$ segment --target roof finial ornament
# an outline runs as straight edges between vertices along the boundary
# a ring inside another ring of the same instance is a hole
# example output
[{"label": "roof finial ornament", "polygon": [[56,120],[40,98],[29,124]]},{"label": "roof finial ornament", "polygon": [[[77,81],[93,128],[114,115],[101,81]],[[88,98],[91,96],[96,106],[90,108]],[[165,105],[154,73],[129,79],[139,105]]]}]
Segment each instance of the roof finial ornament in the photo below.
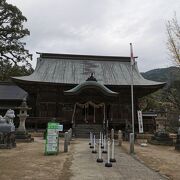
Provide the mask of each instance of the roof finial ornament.
[{"label": "roof finial ornament", "polygon": [[97,81],[95,77],[94,78],[94,73],[92,72],[90,76],[91,77],[87,77],[89,78],[85,81]]}]

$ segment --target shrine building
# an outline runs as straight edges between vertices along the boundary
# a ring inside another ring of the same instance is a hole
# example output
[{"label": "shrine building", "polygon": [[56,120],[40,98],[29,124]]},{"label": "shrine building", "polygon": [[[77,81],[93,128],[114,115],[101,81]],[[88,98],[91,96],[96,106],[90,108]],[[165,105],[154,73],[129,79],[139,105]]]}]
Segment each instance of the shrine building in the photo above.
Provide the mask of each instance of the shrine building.
[{"label": "shrine building", "polygon": [[14,82],[28,93],[28,104],[32,109],[30,113],[30,117],[27,120],[27,126],[34,128],[46,128],[47,122],[54,119],[62,124],[67,128],[72,127],[77,136],[80,136],[89,133],[90,130],[106,130],[111,127],[125,131],[131,128],[131,95],[132,73],[133,75],[134,101],[135,131],[138,131],[137,110],[139,109],[138,104],[138,99],[156,91],[164,86],[164,83],[157,82],[148,80],[143,78],[139,71],[136,62],[133,68],[133,73],[131,71],[130,57],[106,56],[83,55],[63,54],[40,53],[40,56],[37,60],[37,64],[34,72],[30,76],[15,77],[11,78]]}]

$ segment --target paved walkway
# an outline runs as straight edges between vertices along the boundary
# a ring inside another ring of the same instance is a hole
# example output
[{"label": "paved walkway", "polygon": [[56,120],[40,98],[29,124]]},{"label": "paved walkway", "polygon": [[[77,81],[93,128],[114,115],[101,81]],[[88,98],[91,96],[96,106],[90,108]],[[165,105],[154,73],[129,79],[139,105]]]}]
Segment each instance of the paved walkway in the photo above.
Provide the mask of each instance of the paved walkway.
[{"label": "paved walkway", "polygon": [[103,154],[104,163],[98,163],[96,162],[97,156],[97,154],[93,154],[91,151],[93,150],[89,148],[88,141],[86,140],[76,140],[74,143],[74,150],[72,164],[69,170],[73,173],[72,174],[71,180],[164,180],[165,178],[160,176],[157,172],[155,172],[144,165],[129,155],[123,152],[121,148],[120,147],[116,145],[115,150],[116,154],[115,157],[117,162],[113,163],[113,167],[109,168],[105,167],[106,157],[107,155]]}]

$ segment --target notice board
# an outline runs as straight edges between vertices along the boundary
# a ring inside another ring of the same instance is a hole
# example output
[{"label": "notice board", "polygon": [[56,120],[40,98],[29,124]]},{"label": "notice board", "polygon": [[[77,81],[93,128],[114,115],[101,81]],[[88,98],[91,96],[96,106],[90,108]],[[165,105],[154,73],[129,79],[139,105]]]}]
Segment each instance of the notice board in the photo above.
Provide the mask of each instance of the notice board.
[{"label": "notice board", "polygon": [[60,153],[59,152],[59,123],[54,123],[50,122],[48,123],[47,132],[46,138],[45,149],[45,155],[56,154]]}]

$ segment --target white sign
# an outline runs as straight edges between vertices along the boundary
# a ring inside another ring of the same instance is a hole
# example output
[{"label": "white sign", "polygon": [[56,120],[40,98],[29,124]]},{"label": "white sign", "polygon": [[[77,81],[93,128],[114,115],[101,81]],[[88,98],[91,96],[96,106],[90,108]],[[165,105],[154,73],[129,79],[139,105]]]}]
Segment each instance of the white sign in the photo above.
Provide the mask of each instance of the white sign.
[{"label": "white sign", "polygon": [[57,131],[58,133],[57,129],[48,129],[47,132],[48,135],[57,135]]},{"label": "white sign", "polygon": [[47,147],[47,151],[50,152],[56,152],[58,147],[57,148],[57,144],[48,144]]},{"label": "white sign", "polygon": [[54,144],[58,143],[58,134],[57,136],[53,135],[48,135],[47,138],[48,143],[52,144],[51,143],[53,144],[56,143]]},{"label": "white sign", "polygon": [[138,115],[138,119],[139,129],[139,133],[143,133],[144,132],[143,129],[143,124],[142,111],[137,111]]},{"label": "white sign", "polygon": [[63,125],[58,125],[58,131],[63,131]]},{"label": "white sign", "polygon": [[49,122],[48,125],[46,140],[45,149],[45,155],[52,154],[57,154],[59,151],[59,134],[58,129],[59,123],[57,123]]}]

